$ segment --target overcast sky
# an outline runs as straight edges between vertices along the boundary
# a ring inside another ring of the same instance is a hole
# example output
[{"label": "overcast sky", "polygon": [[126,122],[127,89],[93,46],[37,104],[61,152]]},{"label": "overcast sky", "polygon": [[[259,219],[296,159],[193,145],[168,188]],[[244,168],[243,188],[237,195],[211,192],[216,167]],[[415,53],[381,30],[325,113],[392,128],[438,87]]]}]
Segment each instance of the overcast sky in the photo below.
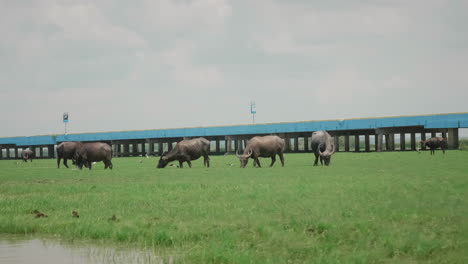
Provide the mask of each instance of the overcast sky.
[{"label": "overcast sky", "polygon": [[253,99],[257,105],[257,123],[461,112],[467,112],[468,84],[468,1],[428,0],[350,0],[343,1],[283,0],[120,0],[62,0],[0,0],[0,136],[19,136],[63,133],[62,112],[70,112],[69,133],[244,124],[251,123],[249,104]]}]

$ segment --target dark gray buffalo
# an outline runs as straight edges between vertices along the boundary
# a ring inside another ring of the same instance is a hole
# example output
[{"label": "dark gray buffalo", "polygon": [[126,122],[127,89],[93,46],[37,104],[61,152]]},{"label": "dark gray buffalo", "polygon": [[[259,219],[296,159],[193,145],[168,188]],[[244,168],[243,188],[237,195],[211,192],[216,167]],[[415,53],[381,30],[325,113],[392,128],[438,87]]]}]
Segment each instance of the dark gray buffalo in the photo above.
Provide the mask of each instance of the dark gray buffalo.
[{"label": "dark gray buffalo", "polygon": [[21,154],[22,156],[23,161],[26,162],[27,162],[28,158],[32,163],[32,159],[34,155],[33,151],[28,148],[28,149],[23,150]]},{"label": "dark gray buffalo", "polygon": [[328,166],[330,164],[331,156],[335,151],[335,145],[333,139],[328,132],[324,131],[317,131],[312,133],[311,143],[311,147],[315,156],[314,166],[318,166],[318,158],[322,166],[325,161],[325,166]]},{"label": "dark gray buffalo", "polygon": [[76,150],[78,145],[82,143],[79,142],[64,142],[59,144],[56,148],[57,154],[57,165],[59,169],[60,167],[60,163],[61,159],[63,159],[63,163],[68,169],[67,160],[71,159],[73,164],[75,164],[75,158],[74,158]]},{"label": "dark gray buffalo", "polygon": [[276,155],[278,155],[280,159],[282,166],[284,166],[284,160],[283,153],[285,145],[285,140],[277,136],[256,136],[249,140],[243,154],[241,155],[236,154],[240,161],[240,167],[245,168],[248,162],[248,159],[251,158],[254,160],[254,166],[262,167],[261,166],[258,158],[261,157],[271,158],[271,162],[270,167],[275,163],[276,159]]},{"label": "dark gray buffalo", "polygon": [[83,166],[83,165],[91,170],[93,162],[98,162],[102,161],[105,165],[105,169],[109,168],[112,169],[113,167],[111,160],[112,160],[112,149],[107,143],[97,142],[92,142],[90,143],[82,143],[78,144],[75,153],[75,158],[76,164],[80,170]]},{"label": "dark gray buffalo", "polygon": [[430,151],[431,155],[435,155],[435,149],[440,148],[443,152],[445,155],[445,151],[447,148],[447,142],[445,138],[441,137],[431,137],[433,138],[428,138],[430,139],[420,141],[421,147],[426,146],[430,148]]},{"label": "dark gray buffalo", "polygon": [[191,169],[191,161],[200,158],[202,155],[204,159],[204,165],[209,168],[209,153],[210,143],[207,139],[203,138],[194,138],[196,139],[184,140],[178,142],[174,148],[170,151],[162,154],[158,163],[157,168],[165,168],[169,162],[175,161],[175,160],[179,161],[179,167],[183,169],[183,162],[187,162],[188,165]]}]

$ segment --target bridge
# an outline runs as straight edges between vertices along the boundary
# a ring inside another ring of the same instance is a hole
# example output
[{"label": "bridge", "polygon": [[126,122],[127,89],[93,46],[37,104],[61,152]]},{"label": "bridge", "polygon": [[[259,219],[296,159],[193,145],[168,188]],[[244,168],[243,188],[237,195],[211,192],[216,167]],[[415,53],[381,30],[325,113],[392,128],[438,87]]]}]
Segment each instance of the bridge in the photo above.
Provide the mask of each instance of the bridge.
[{"label": "bridge", "polygon": [[111,144],[114,156],[121,157],[147,155],[161,155],[163,151],[170,150],[180,141],[185,138],[204,137],[211,141],[211,154],[216,155],[235,152],[243,149],[250,138],[254,136],[276,134],[286,140],[286,152],[310,152],[310,146],[309,142],[312,131],[327,130],[334,138],[338,151],[355,152],[366,151],[398,151],[417,150],[417,138],[422,140],[434,136],[441,136],[447,138],[449,149],[457,149],[459,141],[458,137],[459,128],[468,128],[468,112],[464,113],[456,113],[425,115],[346,119],[274,123],[242,125],[145,130],[51,135],[0,138],[0,159],[15,159],[20,158],[22,149],[31,148],[35,153],[36,158],[54,158],[56,145],[62,142],[71,141],[93,142],[99,141]]}]

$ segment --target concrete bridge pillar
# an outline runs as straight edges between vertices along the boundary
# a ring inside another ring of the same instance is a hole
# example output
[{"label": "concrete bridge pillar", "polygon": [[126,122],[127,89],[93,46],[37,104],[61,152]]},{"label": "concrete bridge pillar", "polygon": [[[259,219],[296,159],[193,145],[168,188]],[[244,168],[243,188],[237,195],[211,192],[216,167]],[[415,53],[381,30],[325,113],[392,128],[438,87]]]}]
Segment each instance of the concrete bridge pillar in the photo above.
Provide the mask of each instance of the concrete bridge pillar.
[{"label": "concrete bridge pillar", "polygon": [[137,143],[133,143],[131,144],[132,146],[131,156],[137,156],[138,150],[138,145]]},{"label": "concrete bridge pillar", "polygon": [[360,140],[359,135],[355,135],[354,137],[355,141],[354,139],[355,143],[355,152],[359,152],[360,150]]},{"label": "concrete bridge pillar", "polygon": [[378,152],[382,152],[383,150],[383,139],[384,135],[382,134],[377,134],[376,137],[376,151]]},{"label": "concrete bridge pillar", "polygon": [[236,153],[239,152],[239,142],[236,138],[234,141],[234,150]]},{"label": "concrete bridge pillar", "polygon": [[153,140],[149,140],[149,148],[148,152],[149,151],[148,155],[154,155],[154,142]]},{"label": "concrete bridge pillar", "polygon": [[15,157],[15,158],[19,158],[18,151],[18,147],[15,147],[14,150],[15,155],[14,153]]},{"label": "concrete bridge pillar", "polygon": [[9,159],[10,159],[10,150],[8,146],[6,149],[6,158]]},{"label": "concrete bridge pillar", "polygon": [[367,133],[364,137],[365,143],[365,150],[366,152],[370,152],[370,137]]},{"label": "concrete bridge pillar", "polygon": [[221,152],[220,149],[220,140],[218,139],[216,139],[215,144],[215,151],[216,153],[220,153]]},{"label": "concrete bridge pillar", "polygon": [[389,146],[391,151],[395,151],[395,134],[390,134],[389,137]]},{"label": "concrete bridge pillar", "polygon": [[309,142],[309,138],[310,137],[306,136],[304,138],[304,151],[307,152],[310,150]]},{"label": "concrete bridge pillar", "polygon": [[285,142],[285,152],[290,152],[291,150],[290,138],[287,134],[283,134],[282,138],[284,138]]},{"label": "concrete bridge pillar", "polygon": [[159,140],[157,144],[158,146],[158,156],[161,156],[164,150],[163,147],[163,143],[160,141]]},{"label": "concrete bridge pillar", "polygon": [[411,140],[410,138],[411,144],[411,150],[414,151],[416,150],[416,135],[415,133],[411,133]]},{"label": "concrete bridge pillar", "polygon": [[3,159],[3,146],[0,145],[0,159]]},{"label": "concrete bridge pillar", "polygon": [[447,135],[446,132],[442,132],[442,137],[445,139],[447,139]]},{"label": "concrete bridge pillar", "polygon": [[236,153],[239,152],[239,153],[243,153],[245,147],[244,146],[244,140],[240,138],[238,138],[236,142]]},{"label": "concrete bridge pillar", "polygon": [[436,133],[435,132],[431,132],[431,137],[436,137]]},{"label": "concrete bridge pillar", "polygon": [[296,136],[294,138],[294,151],[297,152],[299,151],[299,138],[300,137]]},{"label": "concrete bridge pillar", "polygon": [[459,132],[458,128],[449,128],[448,131],[448,142],[447,140],[448,145],[448,149],[458,149],[459,145]]},{"label": "concrete bridge pillar", "polygon": [[385,134],[386,144],[386,150],[389,151],[394,151],[395,149],[395,143],[394,145],[395,139],[394,134],[387,134],[386,136]]},{"label": "concrete bridge pillar", "polygon": [[400,150],[404,151],[405,149],[406,151],[406,144],[405,137],[405,133],[400,133]]},{"label": "concrete bridge pillar", "polygon": [[[422,133],[421,134],[421,139],[422,141],[426,140],[426,133],[424,132]],[[424,144],[421,149],[426,150],[426,146]]]},{"label": "concrete bridge pillar", "polygon": [[335,152],[339,152],[339,136],[334,136],[335,151]]},{"label": "concrete bridge pillar", "polygon": [[122,156],[127,157],[130,155],[130,144],[128,143],[124,143],[123,145],[124,151],[122,152],[124,152]]},{"label": "concrete bridge pillar", "polygon": [[43,158],[43,146],[40,146],[39,149],[39,158]]},{"label": "concrete bridge pillar", "polygon": [[55,158],[55,146],[53,145],[49,145],[48,148],[48,158],[52,158],[51,159]]},{"label": "concrete bridge pillar", "polygon": [[350,148],[349,139],[349,135],[345,135],[345,152],[349,152]]},{"label": "concrete bridge pillar", "polygon": [[225,138],[226,142],[225,144],[226,148],[225,146],[226,150],[226,154],[231,154],[233,153],[232,148],[232,140],[231,136],[226,136]]}]

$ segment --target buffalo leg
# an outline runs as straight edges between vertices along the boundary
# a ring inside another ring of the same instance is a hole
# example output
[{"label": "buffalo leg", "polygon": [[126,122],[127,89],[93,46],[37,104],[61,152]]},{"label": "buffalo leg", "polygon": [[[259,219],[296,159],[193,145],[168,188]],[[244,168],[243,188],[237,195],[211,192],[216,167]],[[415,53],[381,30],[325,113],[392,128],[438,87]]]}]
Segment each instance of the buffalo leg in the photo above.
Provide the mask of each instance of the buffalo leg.
[{"label": "buffalo leg", "polygon": [[320,156],[316,155],[315,156],[314,166],[318,166],[318,157]]},{"label": "buffalo leg", "polygon": [[106,160],[104,161],[105,167],[105,169],[110,168],[108,169],[112,169],[112,164],[110,160]]},{"label": "buffalo leg", "polygon": [[60,167],[60,163],[61,159],[60,156],[57,160],[57,165],[59,169]]},{"label": "buffalo leg", "polygon": [[210,166],[209,160],[210,162],[210,160],[208,156],[205,156],[204,159],[204,164],[208,169]]},{"label": "buffalo leg", "polygon": [[261,165],[258,158],[256,158],[255,157],[254,162],[256,162],[259,168],[261,168]]},{"label": "buffalo leg", "polygon": [[64,165],[65,166],[67,167],[65,168],[69,168],[69,166],[67,164],[67,160],[65,157],[63,161]]},{"label": "buffalo leg", "polygon": [[271,162],[270,166],[271,168],[274,164],[276,160],[276,156],[272,156],[271,158]]},{"label": "buffalo leg", "polygon": [[283,153],[279,153],[278,155],[279,155],[282,166],[283,168],[284,166],[284,160]]},{"label": "buffalo leg", "polygon": [[92,163],[90,162],[86,162],[88,163],[88,167],[90,171],[92,168]]},{"label": "buffalo leg", "polygon": [[179,168],[183,168],[183,161],[179,160]]},{"label": "buffalo leg", "polygon": [[320,155],[320,162],[323,167],[323,159]]},{"label": "buffalo leg", "polygon": [[192,166],[192,164],[190,160],[188,160],[186,161],[190,169]]}]

